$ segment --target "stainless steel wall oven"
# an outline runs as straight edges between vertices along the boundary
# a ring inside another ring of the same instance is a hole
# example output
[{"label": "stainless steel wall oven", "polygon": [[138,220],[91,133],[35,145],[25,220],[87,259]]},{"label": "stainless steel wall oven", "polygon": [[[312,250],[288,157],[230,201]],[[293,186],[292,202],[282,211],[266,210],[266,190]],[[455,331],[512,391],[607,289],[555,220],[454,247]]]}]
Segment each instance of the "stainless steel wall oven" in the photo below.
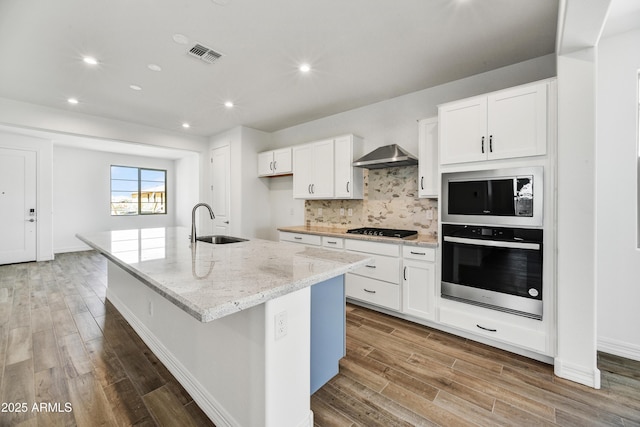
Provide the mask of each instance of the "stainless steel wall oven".
[{"label": "stainless steel wall oven", "polygon": [[543,167],[524,168],[442,174],[442,274],[441,293],[442,297],[541,320],[543,313],[543,202]]},{"label": "stainless steel wall oven", "polygon": [[443,224],[442,228],[443,234],[442,251],[442,297],[466,302],[541,320],[543,307],[542,303],[543,231],[539,229],[527,229]]}]

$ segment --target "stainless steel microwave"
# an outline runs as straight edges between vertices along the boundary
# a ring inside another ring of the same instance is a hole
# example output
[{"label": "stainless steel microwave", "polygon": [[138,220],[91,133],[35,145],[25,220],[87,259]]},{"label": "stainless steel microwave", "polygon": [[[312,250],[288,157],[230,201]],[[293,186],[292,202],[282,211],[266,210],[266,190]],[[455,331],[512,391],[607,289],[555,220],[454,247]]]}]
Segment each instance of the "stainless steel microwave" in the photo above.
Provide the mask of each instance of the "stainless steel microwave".
[{"label": "stainless steel microwave", "polygon": [[449,173],[442,174],[442,222],[447,223],[541,227],[543,223],[543,167],[530,167]]}]

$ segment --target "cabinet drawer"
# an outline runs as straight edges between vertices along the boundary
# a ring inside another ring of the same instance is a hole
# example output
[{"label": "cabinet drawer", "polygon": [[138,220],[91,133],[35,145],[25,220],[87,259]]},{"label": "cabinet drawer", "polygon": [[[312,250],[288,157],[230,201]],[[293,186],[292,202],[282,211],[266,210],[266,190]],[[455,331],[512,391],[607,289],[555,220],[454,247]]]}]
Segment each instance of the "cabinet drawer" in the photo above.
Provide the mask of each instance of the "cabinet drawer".
[{"label": "cabinet drawer", "polygon": [[367,264],[366,266],[353,270],[352,273],[392,283],[399,284],[400,276],[400,260],[399,258],[368,254],[373,260],[373,262]]},{"label": "cabinet drawer", "polygon": [[320,246],[321,244],[321,236],[301,233],[297,233],[281,232],[280,235],[280,241],[287,241],[297,243],[301,243],[309,245]]},{"label": "cabinet drawer", "polygon": [[342,238],[338,238],[332,237],[322,236],[322,246],[327,248],[336,249],[343,249],[344,247],[344,239]]},{"label": "cabinet drawer", "polygon": [[395,310],[400,310],[400,287],[397,285],[349,273],[346,276],[346,295],[347,297],[356,299]]},{"label": "cabinet drawer", "polygon": [[403,257],[407,259],[411,259],[435,262],[436,257],[436,253],[434,248],[430,248],[413,246],[403,246]]},{"label": "cabinet drawer", "polygon": [[546,337],[545,333],[535,329],[531,329],[482,316],[472,314],[442,306],[440,309],[439,319],[441,323],[456,327],[478,335],[490,338],[521,347],[544,353],[546,352]]},{"label": "cabinet drawer", "polygon": [[400,254],[399,245],[395,244],[391,244],[367,241],[361,240],[347,239],[345,243],[345,248],[349,250],[374,254],[398,257]]}]

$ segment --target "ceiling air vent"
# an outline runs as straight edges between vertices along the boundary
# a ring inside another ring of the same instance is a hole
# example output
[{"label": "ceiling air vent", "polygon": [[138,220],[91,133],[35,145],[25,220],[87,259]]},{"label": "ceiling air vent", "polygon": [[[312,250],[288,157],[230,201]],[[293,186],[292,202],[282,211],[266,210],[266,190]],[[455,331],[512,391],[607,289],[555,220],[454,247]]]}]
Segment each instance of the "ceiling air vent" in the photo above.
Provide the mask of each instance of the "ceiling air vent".
[{"label": "ceiling air vent", "polygon": [[194,57],[198,58],[207,63],[211,64],[223,55],[219,53],[210,48],[198,43],[191,48],[188,52],[188,54]]}]

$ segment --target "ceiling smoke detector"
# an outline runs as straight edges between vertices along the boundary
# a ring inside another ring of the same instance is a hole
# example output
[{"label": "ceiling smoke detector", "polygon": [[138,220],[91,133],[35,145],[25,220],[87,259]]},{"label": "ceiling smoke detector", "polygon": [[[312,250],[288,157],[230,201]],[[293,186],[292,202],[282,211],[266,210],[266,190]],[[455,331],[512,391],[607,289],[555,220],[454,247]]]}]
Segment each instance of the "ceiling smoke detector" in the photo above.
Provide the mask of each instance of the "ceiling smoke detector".
[{"label": "ceiling smoke detector", "polygon": [[201,44],[197,43],[188,51],[188,54],[194,57],[198,58],[207,63],[211,64],[222,56],[222,54],[217,52],[210,48]]}]

